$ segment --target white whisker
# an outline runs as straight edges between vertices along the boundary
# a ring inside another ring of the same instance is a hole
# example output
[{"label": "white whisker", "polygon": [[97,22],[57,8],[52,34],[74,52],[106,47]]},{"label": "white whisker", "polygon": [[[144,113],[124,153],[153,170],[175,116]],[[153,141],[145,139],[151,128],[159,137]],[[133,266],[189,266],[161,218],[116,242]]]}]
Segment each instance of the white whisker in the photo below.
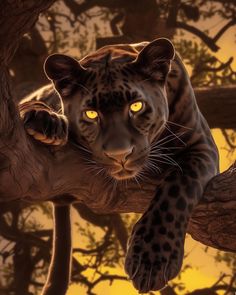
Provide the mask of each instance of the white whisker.
[{"label": "white whisker", "polygon": [[150,146],[152,147],[152,146],[160,143],[169,138],[173,137],[174,138],[173,134],[169,134],[171,135],[168,135],[165,137],[159,140],[152,143],[151,144]]},{"label": "white whisker", "polygon": [[189,127],[176,123],[175,123],[171,121],[169,121],[167,120],[166,122],[173,125],[184,128],[189,130],[193,130],[194,129]]},{"label": "white whisker", "polygon": [[134,179],[140,188],[141,189],[142,188],[138,180],[137,174],[135,177],[134,175]]},{"label": "white whisker", "polygon": [[170,129],[165,125],[164,127],[172,134],[177,138],[175,139],[177,139],[186,146],[186,143],[177,135]]},{"label": "white whisker", "polygon": [[[166,144],[176,139],[176,135],[173,134],[174,135],[170,134],[172,135],[169,135],[159,141],[155,142],[154,146],[153,144],[151,148],[157,147],[161,147]],[[178,136],[181,136],[187,132],[185,131],[184,131],[180,133],[177,133]],[[169,140],[166,140],[167,139]],[[165,140],[167,141],[164,141]]]},{"label": "white whisker", "polygon": [[78,144],[74,142],[72,142],[72,144],[81,150],[82,150],[90,154],[92,154],[92,151],[88,150],[87,148],[80,144]]}]

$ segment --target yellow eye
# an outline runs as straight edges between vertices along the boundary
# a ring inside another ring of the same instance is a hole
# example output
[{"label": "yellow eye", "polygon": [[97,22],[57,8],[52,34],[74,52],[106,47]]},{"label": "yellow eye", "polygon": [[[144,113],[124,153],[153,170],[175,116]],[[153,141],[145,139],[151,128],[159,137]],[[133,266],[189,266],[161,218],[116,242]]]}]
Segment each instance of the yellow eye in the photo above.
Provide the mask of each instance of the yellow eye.
[{"label": "yellow eye", "polygon": [[85,113],[88,118],[93,120],[97,118],[98,117],[98,113],[96,111],[92,110],[89,110],[85,111]]},{"label": "yellow eye", "polygon": [[133,103],[130,105],[130,110],[133,112],[138,112],[142,109],[143,105],[144,104],[140,101],[137,101]]}]

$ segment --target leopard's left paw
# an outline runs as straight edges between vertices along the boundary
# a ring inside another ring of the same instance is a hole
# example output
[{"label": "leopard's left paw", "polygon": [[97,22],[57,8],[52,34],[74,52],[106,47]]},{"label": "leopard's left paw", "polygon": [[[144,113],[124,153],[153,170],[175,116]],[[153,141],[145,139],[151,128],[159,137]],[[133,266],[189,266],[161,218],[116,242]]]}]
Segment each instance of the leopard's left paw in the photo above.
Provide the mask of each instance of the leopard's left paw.
[{"label": "leopard's left paw", "polygon": [[125,270],[129,277],[132,281],[135,288],[141,293],[145,293],[150,291],[163,289],[167,284],[169,280],[173,279],[179,272],[181,268],[183,257],[183,252],[184,240],[181,241],[179,237],[175,241],[173,238],[174,234],[167,230],[165,234],[159,232],[160,228],[149,226],[142,224],[142,218],[134,227],[132,237],[131,237],[125,263]]}]

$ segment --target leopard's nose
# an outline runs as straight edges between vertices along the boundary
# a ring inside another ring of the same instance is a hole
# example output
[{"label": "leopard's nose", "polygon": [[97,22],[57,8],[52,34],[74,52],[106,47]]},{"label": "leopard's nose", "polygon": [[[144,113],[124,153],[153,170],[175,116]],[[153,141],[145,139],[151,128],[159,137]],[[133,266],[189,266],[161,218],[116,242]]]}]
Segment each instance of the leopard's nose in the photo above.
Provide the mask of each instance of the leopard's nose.
[{"label": "leopard's nose", "polygon": [[121,150],[116,150],[108,151],[104,152],[106,156],[117,161],[118,162],[123,163],[127,160],[128,156],[132,154],[134,148],[133,147],[129,147],[129,148]]}]

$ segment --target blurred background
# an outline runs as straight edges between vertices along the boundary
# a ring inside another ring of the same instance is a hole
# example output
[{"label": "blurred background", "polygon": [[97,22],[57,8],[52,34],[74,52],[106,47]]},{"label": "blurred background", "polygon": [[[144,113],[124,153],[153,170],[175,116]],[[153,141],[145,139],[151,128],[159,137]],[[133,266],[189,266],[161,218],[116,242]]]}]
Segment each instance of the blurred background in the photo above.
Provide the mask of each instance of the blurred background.
[{"label": "blurred background", "polygon": [[[134,43],[146,40],[150,41],[159,37],[167,37],[171,39],[186,65],[194,88],[204,87],[211,98],[211,90],[217,87],[219,93],[227,90],[235,100],[236,68],[236,0],[125,0],[58,0],[48,11],[40,16],[35,26],[23,38],[11,64],[11,75],[16,93],[19,98],[48,83],[43,72],[43,62],[48,55],[56,52],[68,54],[78,59],[104,45],[118,43]],[[73,249],[72,282],[67,295],[85,294],[92,295],[134,295],[139,294],[126,279],[123,267],[127,239],[133,224],[139,218],[139,214],[105,215],[100,217],[81,205],[75,205],[72,212],[73,224]],[[52,213],[50,204],[41,204],[30,206],[24,203],[14,202],[4,209],[0,216],[0,295],[39,295],[45,280],[49,263],[52,238]],[[160,292],[150,292],[150,294],[175,295],[233,295],[236,287],[236,255],[219,251],[196,242],[187,235],[185,249],[185,257],[182,271],[176,279],[170,282],[168,287]],[[230,117],[225,116],[224,120],[218,120],[217,115],[209,117],[210,126],[220,152],[220,171],[226,170],[235,159],[236,135],[235,121]],[[227,103],[222,99],[218,107],[227,112]],[[214,108],[214,100],[208,100],[207,109]]]}]

